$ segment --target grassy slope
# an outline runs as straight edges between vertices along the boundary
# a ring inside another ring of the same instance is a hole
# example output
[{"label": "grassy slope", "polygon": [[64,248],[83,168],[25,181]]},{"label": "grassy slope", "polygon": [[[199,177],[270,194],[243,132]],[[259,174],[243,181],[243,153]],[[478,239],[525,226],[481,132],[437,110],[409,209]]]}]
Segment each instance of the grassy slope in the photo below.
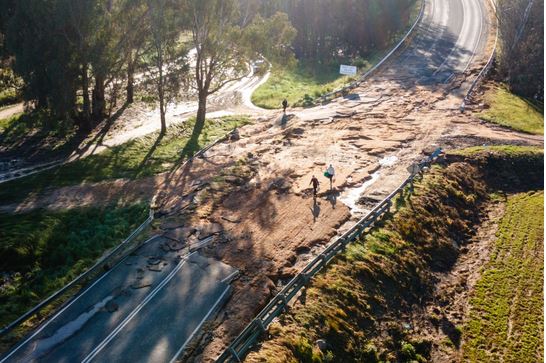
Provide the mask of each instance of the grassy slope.
[{"label": "grassy slope", "polygon": [[[402,209],[364,240],[348,246],[347,251],[314,280],[307,290],[305,307],[300,305],[281,317],[280,324],[273,324],[269,332],[273,338],[263,344],[261,350],[248,356],[247,362],[327,362],[363,362],[423,360],[427,353],[427,342],[407,341],[401,321],[388,327],[389,335],[377,337],[380,322],[385,316],[409,313],[408,306],[421,303],[419,298],[432,290],[431,270],[446,269],[456,260],[457,252],[452,248],[451,236],[468,236],[471,232],[472,221],[478,218],[477,203],[486,197],[484,185],[472,176],[478,173],[470,172],[467,164],[454,164],[445,169],[435,168],[421,183],[417,183],[415,194],[409,199],[405,198],[397,203]],[[324,354],[312,346],[315,339],[325,339],[331,346],[331,353]]]},{"label": "grassy slope", "polygon": [[472,299],[469,320],[464,330],[464,342],[463,349],[465,362],[537,362],[542,360],[543,346],[543,290],[544,192],[521,193],[509,197],[506,212],[499,226],[498,239],[492,253],[491,259],[478,282]]},{"label": "grassy slope", "polygon": [[[58,187],[78,184],[84,182],[96,182],[104,180],[120,178],[137,178],[152,175],[169,170],[176,163],[181,161],[181,152],[186,146],[193,127],[191,120],[182,124],[169,127],[166,136],[161,139],[156,146],[159,133],[154,133],[122,144],[100,153],[67,164],[60,167],[17,180],[3,184],[0,190],[0,203],[8,203],[16,201],[34,192],[40,192],[48,188]],[[193,152],[207,144],[223,136],[234,128],[250,122],[248,118],[231,116],[207,121],[205,127],[200,137],[198,145],[192,145],[192,149],[185,152]]]},{"label": "grassy slope", "polygon": [[[310,65],[298,64],[298,66],[290,68],[285,68],[280,65],[273,65],[271,75],[268,81],[255,90],[252,96],[252,102],[257,106],[268,109],[277,109],[282,108],[281,102],[285,97],[288,101],[290,106],[302,106],[304,101],[304,96],[307,94],[313,99],[327,93],[341,88],[352,81],[354,77],[341,76],[339,73],[339,64],[314,68]],[[415,21],[419,13],[421,2],[416,0],[412,6],[411,14],[409,18],[407,28],[394,37],[387,49],[388,52],[406,33],[409,28]],[[359,73],[364,73],[381,60],[387,51],[378,51],[371,54],[365,59],[361,61],[362,65],[359,65]]]},{"label": "grassy slope", "polygon": [[490,90],[486,94],[485,99],[490,108],[485,110],[478,114],[481,119],[512,128],[516,130],[534,134],[544,135],[544,117],[543,113],[528,101],[516,95],[511,93],[504,87],[497,86]]},{"label": "grassy slope", "polygon": [[148,212],[148,205],[141,204],[118,209],[106,209],[90,208],[56,212],[37,211],[28,214],[10,215],[0,214],[0,279],[0,326],[7,324],[41,300],[64,285],[82,272],[108,249],[125,239],[133,229],[144,221]]},{"label": "grassy slope", "polygon": [[[448,270],[457,257],[457,251],[452,248],[452,240],[464,241],[474,231],[473,224],[480,219],[478,205],[487,198],[486,187],[477,168],[467,163],[453,163],[445,168],[434,167],[416,187],[415,195],[397,202],[397,212],[363,241],[348,245],[347,251],[314,280],[307,290],[305,305],[298,304],[269,328],[270,338],[262,344],[259,350],[252,353],[246,358],[247,362],[297,362],[356,361],[360,362],[397,361],[425,361],[430,350],[429,341],[413,341],[404,330],[402,322],[410,316],[413,304],[422,305],[422,298],[428,296],[433,287],[434,281],[429,272],[433,270]],[[543,156],[536,148],[529,152],[510,147],[512,154],[495,154],[481,153],[483,165],[493,165],[507,170],[522,157],[536,160],[525,165],[529,168],[536,168]],[[330,353],[322,353],[314,345],[315,339],[325,339],[330,345]],[[449,334],[452,344],[458,344],[461,332],[457,328]],[[525,182],[525,171],[517,171],[522,179],[516,182]],[[380,323],[386,316],[387,322]],[[463,154],[471,155],[470,151]]]}]

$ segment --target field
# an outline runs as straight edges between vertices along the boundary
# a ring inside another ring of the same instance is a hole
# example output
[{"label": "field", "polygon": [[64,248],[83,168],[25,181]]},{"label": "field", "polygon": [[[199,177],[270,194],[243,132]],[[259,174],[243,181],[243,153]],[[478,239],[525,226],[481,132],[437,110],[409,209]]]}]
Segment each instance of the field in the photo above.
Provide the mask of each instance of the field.
[{"label": "field", "polygon": [[544,120],[543,109],[541,109],[527,100],[509,92],[504,86],[494,86],[485,93],[485,102],[491,107],[478,114],[478,117],[486,121],[509,127],[515,130],[535,134],[544,135]]},{"label": "field", "polygon": [[292,68],[287,68],[277,65],[273,65],[272,73],[269,80],[255,91],[252,96],[252,102],[259,107],[270,109],[276,109],[281,108],[282,99],[286,98],[290,106],[301,106],[304,102],[306,95],[311,100],[333,90],[339,88],[349,81],[349,78],[340,76],[338,72],[339,70],[335,65],[328,67],[324,66],[317,69],[300,64]]},{"label": "field", "polygon": [[469,320],[463,332],[465,341],[463,346],[465,362],[538,362],[543,360],[543,251],[544,192],[518,193],[508,197],[506,212],[499,227],[498,238],[493,250],[490,262],[485,267],[472,299]]}]

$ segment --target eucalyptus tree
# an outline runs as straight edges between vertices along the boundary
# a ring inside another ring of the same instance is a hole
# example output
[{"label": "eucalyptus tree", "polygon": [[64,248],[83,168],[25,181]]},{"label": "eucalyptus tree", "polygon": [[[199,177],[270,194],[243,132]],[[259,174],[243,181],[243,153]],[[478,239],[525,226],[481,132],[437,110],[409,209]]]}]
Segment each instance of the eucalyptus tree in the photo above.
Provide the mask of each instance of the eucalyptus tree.
[{"label": "eucalyptus tree", "polygon": [[192,36],[192,43],[195,53],[192,63],[196,65],[193,70],[193,85],[197,91],[198,101],[198,108],[191,141],[195,144],[204,127],[207,107],[207,98],[218,91],[228,83],[243,78],[248,72],[248,61],[261,52],[266,53],[282,52],[287,49],[295,33],[286,16],[279,16],[269,19],[255,18],[251,22],[245,15],[241,16],[240,5],[238,1],[230,0],[185,0],[182,10],[185,14]]},{"label": "eucalyptus tree", "polygon": [[187,51],[179,41],[180,36],[182,29],[182,22],[184,19],[181,15],[178,1],[173,0],[147,0],[147,10],[150,35],[150,42],[152,65],[149,70],[152,79],[156,86],[159,102],[161,129],[161,135],[165,134],[166,130],[166,111],[169,102],[179,94],[184,78],[184,73],[186,69],[185,55]]}]

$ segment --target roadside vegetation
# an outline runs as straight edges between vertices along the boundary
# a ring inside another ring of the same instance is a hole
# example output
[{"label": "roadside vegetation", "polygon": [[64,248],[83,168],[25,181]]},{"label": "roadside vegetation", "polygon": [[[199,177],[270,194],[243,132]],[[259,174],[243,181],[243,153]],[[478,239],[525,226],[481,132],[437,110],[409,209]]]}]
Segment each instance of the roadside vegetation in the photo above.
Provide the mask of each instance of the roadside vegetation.
[{"label": "roadside vegetation", "polygon": [[138,204],[121,208],[84,208],[56,212],[36,211],[26,214],[18,214],[14,215],[0,214],[0,288],[0,326],[4,326],[46,297],[69,282],[89,267],[107,250],[118,244],[128,236],[130,232],[146,219],[148,212],[148,204]]},{"label": "roadside vegetation", "polygon": [[478,117],[486,121],[494,123],[511,128],[515,130],[535,134],[544,135],[544,112],[543,107],[537,105],[524,98],[512,93],[503,86],[498,85],[489,89],[485,95],[485,102],[489,107],[478,114]]},{"label": "roadside vegetation", "polygon": [[23,159],[45,160],[50,161],[66,156],[74,149],[84,136],[72,125],[65,123],[57,123],[51,116],[44,112],[36,112],[22,113],[0,120],[0,157],[6,159],[10,158]]},{"label": "roadside vegetation", "polygon": [[[543,186],[543,155],[538,148],[529,153],[524,150],[505,155],[500,149],[493,153],[477,150],[448,155],[448,163],[436,165],[415,184],[415,192],[411,195],[406,194],[395,203],[396,210],[377,225],[371,233],[362,240],[352,244],[324,271],[315,277],[298,303],[269,327],[267,340],[255,351],[247,355],[246,362],[280,362],[293,361],[316,362],[358,361],[375,363],[382,362],[428,362],[431,356],[432,342],[415,330],[416,319],[423,319],[442,331],[449,346],[458,349],[467,331],[460,326],[455,326],[441,316],[420,315],[415,307],[434,302],[430,301],[435,284],[437,272],[446,273],[456,264],[459,251],[454,242],[462,248],[472,237],[482,217],[481,209],[502,182],[492,182],[499,167],[506,169],[504,174],[512,173],[514,178],[512,188],[524,190]],[[542,256],[540,239],[542,231],[541,199],[543,192],[509,197],[509,208],[501,228],[499,246],[506,246],[495,256],[502,257],[506,272],[498,272],[499,276],[514,278],[524,293],[526,286],[538,300],[522,305],[525,317],[512,327],[513,342],[530,337],[526,350],[514,350],[515,361],[541,361],[542,348],[535,344],[542,330],[541,287]],[[530,275],[517,273],[517,277],[509,273],[507,241],[502,239],[511,237],[510,225],[515,213],[523,218],[527,213],[534,213],[533,221],[516,223],[518,237],[516,258],[521,258]],[[478,317],[486,327],[504,325],[504,332],[507,328],[508,320],[488,314],[477,306]],[[489,284],[488,274],[496,276],[495,266],[491,264],[491,272],[484,274],[487,288],[480,288],[491,295],[491,299],[497,298],[494,286]],[[518,163],[522,156],[530,162],[523,162],[525,170],[510,170],[509,166]],[[518,201],[522,198],[526,200],[524,208]],[[501,291],[510,290],[510,286],[509,282]],[[487,306],[494,307],[494,301],[488,301]],[[506,301],[503,293],[497,296]],[[528,242],[523,236],[533,237]],[[483,348],[480,341],[476,349]],[[316,342],[321,339],[323,348]],[[503,354],[500,346],[497,354]]]},{"label": "roadside vegetation", "polygon": [[543,283],[544,219],[544,191],[514,194],[508,197],[506,211],[498,230],[496,243],[491,254],[490,262],[485,266],[481,278],[476,285],[474,295],[470,302],[469,320],[463,330],[465,341],[463,347],[465,362],[490,362],[494,361],[513,362],[538,362],[543,360]]},{"label": "roadside vegetation", "polygon": [[[354,81],[379,61],[406,33],[418,16],[421,4],[420,0],[397,1],[393,4],[380,3],[370,6],[373,10],[368,12],[367,1],[352,9],[352,14],[342,14],[346,9],[342,3],[321,2],[304,11],[298,8],[292,12],[288,12],[298,33],[294,42],[297,59],[295,63],[273,62],[270,78],[253,93],[252,102],[257,106],[268,109],[282,108],[281,103],[286,98],[290,106],[299,107],[311,106],[315,99],[327,93],[337,90]],[[362,29],[356,29],[351,24],[360,23],[364,27],[382,22],[383,34],[369,33],[365,36],[361,33]],[[358,67],[358,74],[354,76],[344,76],[339,74],[339,64],[350,64]],[[310,43],[314,38],[317,43],[326,42],[323,47],[311,55],[307,53],[313,47]],[[331,18],[345,18],[347,17],[359,17],[354,23],[344,20],[337,24],[332,24]],[[315,18],[318,24],[329,22],[315,32],[311,30],[316,25],[307,23]],[[393,21],[391,10],[399,15],[398,21]],[[300,14],[310,12],[305,19],[299,19]],[[351,37],[345,36],[347,31],[356,33]],[[324,27],[329,28],[329,32],[324,34]],[[344,27],[351,27],[350,31]]]},{"label": "roadside vegetation", "polygon": [[282,108],[282,102],[285,97],[291,107],[303,106],[324,94],[339,88],[355,79],[339,75],[339,68],[334,65],[319,67],[313,70],[313,66],[307,66],[299,62],[296,66],[286,67],[274,64],[269,80],[258,88],[252,95],[252,102],[257,106],[268,109],[275,109]]},{"label": "roadside vegetation", "polygon": [[245,116],[228,116],[221,118],[207,120],[197,143],[189,143],[191,136],[195,119],[190,119],[183,123],[169,127],[165,136],[157,132],[127,142],[103,151],[63,165],[59,167],[16,180],[2,184],[0,191],[0,203],[5,204],[19,200],[32,193],[39,193],[45,190],[59,187],[80,184],[84,182],[96,182],[120,178],[135,179],[153,175],[170,170],[176,165],[206,145],[222,137],[235,128],[250,123],[250,119]]}]

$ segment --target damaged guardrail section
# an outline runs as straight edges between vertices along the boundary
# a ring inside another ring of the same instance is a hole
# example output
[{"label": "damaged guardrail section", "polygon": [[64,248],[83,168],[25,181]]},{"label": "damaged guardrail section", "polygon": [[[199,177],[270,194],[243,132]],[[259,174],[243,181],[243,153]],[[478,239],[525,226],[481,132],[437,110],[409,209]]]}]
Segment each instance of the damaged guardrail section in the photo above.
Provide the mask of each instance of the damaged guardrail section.
[{"label": "damaged guardrail section", "polygon": [[345,233],[325,248],[323,252],[315,258],[280,291],[269,303],[216,360],[218,362],[240,362],[273,320],[283,312],[292,298],[297,295],[300,290],[308,284],[311,279],[350,243],[367,233],[366,229],[372,225],[376,220],[389,210],[397,194],[402,192],[407,185],[412,183],[416,174],[422,171],[424,167],[435,161],[442,152],[442,148],[437,148],[427,159],[416,165],[414,172],[397,188],[376,206],[364,217]]}]

